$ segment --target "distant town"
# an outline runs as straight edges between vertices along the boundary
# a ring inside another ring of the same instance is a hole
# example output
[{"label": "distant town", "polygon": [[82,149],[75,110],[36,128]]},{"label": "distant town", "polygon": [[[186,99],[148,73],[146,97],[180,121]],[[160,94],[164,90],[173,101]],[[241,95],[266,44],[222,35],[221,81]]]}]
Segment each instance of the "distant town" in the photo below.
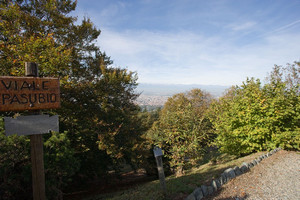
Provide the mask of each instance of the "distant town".
[{"label": "distant town", "polygon": [[145,108],[148,110],[152,110],[159,107],[162,107],[168,99],[170,97],[177,93],[186,92],[190,90],[195,88],[199,88],[207,92],[208,92],[215,97],[220,97],[225,91],[230,86],[208,85],[194,85],[174,84],[148,84],[142,83],[138,85],[137,92],[141,94],[135,102],[143,108]]},{"label": "distant town", "polygon": [[145,95],[141,94],[136,101],[136,105],[137,104],[142,108],[140,109],[150,111],[155,110],[159,108],[162,108],[163,106],[170,96],[165,96],[149,95]]}]

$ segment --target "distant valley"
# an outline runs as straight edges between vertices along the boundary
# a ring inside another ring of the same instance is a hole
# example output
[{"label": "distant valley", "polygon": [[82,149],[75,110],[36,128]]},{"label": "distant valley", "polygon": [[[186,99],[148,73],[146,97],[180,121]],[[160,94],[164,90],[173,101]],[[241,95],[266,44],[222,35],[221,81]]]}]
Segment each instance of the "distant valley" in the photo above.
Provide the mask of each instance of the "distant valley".
[{"label": "distant valley", "polygon": [[230,86],[208,85],[198,85],[170,84],[150,84],[140,83],[138,86],[136,91],[141,94],[137,101],[136,101],[138,105],[143,106],[147,106],[158,107],[163,106],[167,99],[175,94],[183,92],[186,92],[192,89],[199,88],[204,91],[208,92],[215,97],[220,97]]}]

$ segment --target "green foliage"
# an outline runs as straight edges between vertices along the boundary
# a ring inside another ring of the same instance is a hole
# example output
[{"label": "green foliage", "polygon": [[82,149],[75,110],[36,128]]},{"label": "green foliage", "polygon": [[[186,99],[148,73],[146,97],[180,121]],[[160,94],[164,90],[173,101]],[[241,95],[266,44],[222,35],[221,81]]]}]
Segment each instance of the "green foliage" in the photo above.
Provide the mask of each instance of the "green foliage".
[{"label": "green foliage", "polygon": [[287,67],[283,68],[279,66],[275,66],[274,69],[268,78],[269,83],[265,85],[265,92],[268,100],[269,112],[267,112],[267,116],[272,120],[272,135],[269,149],[275,147],[281,147],[287,149],[294,149],[299,150],[300,136],[300,71],[300,63],[295,62],[293,65],[288,64]]},{"label": "green foliage", "polygon": [[[51,135],[45,135],[44,138],[46,139],[44,143],[44,158],[45,170],[46,186],[46,190],[48,199],[62,199],[62,193],[61,188],[65,187],[69,183],[73,180],[71,178],[79,168],[80,163],[78,159],[76,159],[74,150],[70,147],[70,141],[67,137],[67,133],[58,133],[52,132]],[[48,139],[45,137],[49,137]]]},{"label": "green foliage", "polygon": [[[141,126],[142,122],[138,114],[140,108],[133,103],[138,95],[134,93],[137,83],[137,74],[126,69],[109,67],[113,63],[96,45],[96,40],[101,33],[88,18],[84,18],[81,23],[77,23],[75,18],[68,14],[76,8],[76,0],[49,1],[43,0],[36,1],[18,0],[6,0],[0,2],[0,75],[9,76],[24,76],[24,62],[35,62],[39,64],[39,76],[48,76],[60,78],[61,92],[61,109],[48,111],[51,114],[58,114],[60,118],[60,133],[54,134],[45,141],[45,159],[48,194],[59,196],[64,186],[69,182],[71,177],[74,182],[82,184],[82,180],[96,179],[106,174],[108,170],[114,169],[120,172],[120,166],[126,162],[134,166],[138,165],[138,149],[142,140],[141,136],[145,129]],[[3,137],[3,144],[6,145],[3,152],[11,148],[16,143],[21,142],[23,137]],[[6,164],[14,166],[14,162],[18,162],[29,156],[25,153],[16,158],[16,161],[8,160]],[[20,184],[21,170],[25,169],[22,164],[19,171],[15,173]],[[68,163],[73,163],[71,167]]]},{"label": "green foliage", "polygon": [[165,156],[169,159],[169,164],[175,171],[179,175],[183,173],[183,169],[192,163],[195,163],[202,156],[203,148],[207,145],[212,133],[211,125],[206,116],[206,112],[210,102],[210,96],[198,89],[194,89],[186,94],[181,93],[175,95],[171,98],[169,98],[161,112],[161,114],[158,122],[154,123],[153,127],[149,133],[149,137],[153,140],[155,144],[161,147],[164,151]]},{"label": "green foliage", "polygon": [[[299,128],[300,124],[299,119],[299,62],[293,65],[289,65],[286,69],[276,66],[269,78],[269,82],[263,86],[259,80],[247,79],[242,86],[237,86],[232,88],[222,97],[214,102],[211,107],[211,116],[217,135],[216,143],[223,152],[239,155],[248,154],[253,152],[272,149],[279,146],[291,149],[295,149],[299,148]],[[285,72],[287,78],[282,77]]]},{"label": "green foliage", "polygon": [[20,137],[15,135],[14,136],[6,137],[4,133],[4,124],[3,119],[4,118],[0,117],[0,199],[5,199],[9,200],[18,199],[29,199],[32,195],[27,191],[31,191],[31,183],[30,185],[31,177],[30,152],[30,143],[28,138],[24,136]]},{"label": "green foliage", "polygon": [[101,69],[101,78],[95,79],[91,82],[87,81],[82,81],[76,84],[67,85],[62,89],[63,93],[62,96],[63,101],[62,103],[63,109],[58,110],[61,117],[61,128],[68,131],[68,135],[71,141],[72,147],[76,150],[77,154],[81,161],[80,176],[87,178],[101,176],[105,174],[107,170],[111,167],[117,171],[119,171],[121,165],[126,161],[130,163],[134,156],[135,150],[135,146],[138,142],[141,134],[140,129],[141,122],[137,116],[139,109],[132,101],[138,96],[132,92],[136,86],[136,79],[135,74],[119,68],[107,68],[103,66]]},{"label": "green foliage", "polygon": [[[72,59],[71,54],[72,48],[64,44],[57,42],[56,30],[57,31],[68,28],[67,27],[65,22],[75,20],[71,18],[63,16],[63,9],[61,5],[68,1],[50,1],[36,1],[31,3],[22,1],[6,1],[1,1],[0,6],[0,16],[1,14],[0,28],[1,32],[0,37],[0,45],[1,49],[0,54],[0,75],[8,75],[19,76],[24,74],[24,62],[35,62],[39,63],[39,67],[40,75],[45,76],[58,76],[62,78],[68,74],[63,73],[70,70],[70,65],[68,64]],[[65,28],[61,26],[66,26]]]},{"label": "green foliage", "polygon": [[284,149],[293,150],[299,150],[300,148],[300,128],[297,128],[293,131],[287,131],[278,133],[273,135],[272,140],[272,144],[274,147],[278,146]]},{"label": "green foliage", "polygon": [[[19,136],[15,135],[11,136],[5,136],[3,127],[3,119],[1,116],[0,127],[0,192],[1,199],[28,199],[32,198],[31,193],[32,188],[31,179],[31,170],[30,147],[30,141],[28,136]],[[47,196],[51,199],[58,199],[62,197],[61,188],[71,181],[72,176],[79,167],[79,162],[74,156],[74,152],[70,147],[70,142],[64,133],[53,133],[50,135],[48,134],[44,136],[44,159],[46,182],[46,188]]]}]

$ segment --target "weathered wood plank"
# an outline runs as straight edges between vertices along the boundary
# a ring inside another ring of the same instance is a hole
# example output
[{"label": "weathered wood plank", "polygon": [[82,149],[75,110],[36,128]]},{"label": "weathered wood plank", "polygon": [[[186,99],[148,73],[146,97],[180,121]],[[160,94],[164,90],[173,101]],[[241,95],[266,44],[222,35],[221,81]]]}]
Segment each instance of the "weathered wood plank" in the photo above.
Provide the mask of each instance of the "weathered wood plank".
[{"label": "weathered wood plank", "polygon": [[158,172],[161,188],[162,190],[164,195],[166,195],[167,191],[166,189],[165,176],[163,167],[162,156],[158,156],[156,157],[155,157],[157,165]]},{"label": "weathered wood plank", "polygon": [[42,136],[43,135],[40,134],[36,135],[32,135],[30,136],[31,150],[31,154],[32,172],[33,192],[33,199],[36,200],[46,200],[45,189],[45,181],[43,153],[43,141]]},{"label": "weathered wood plank", "polygon": [[0,111],[17,111],[28,110],[51,109],[55,109],[60,107],[60,84],[58,78],[50,78],[28,77],[16,77],[0,76]]},{"label": "weathered wood plank", "polygon": [[162,149],[158,147],[154,147],[154,149],[153,150],[157,165],[158,173],[159,178],[161,187],[162,190],[164,195],[168,194],[167,193],[165,180],[165,176],[164,172],[162,159],[163,155]]}]

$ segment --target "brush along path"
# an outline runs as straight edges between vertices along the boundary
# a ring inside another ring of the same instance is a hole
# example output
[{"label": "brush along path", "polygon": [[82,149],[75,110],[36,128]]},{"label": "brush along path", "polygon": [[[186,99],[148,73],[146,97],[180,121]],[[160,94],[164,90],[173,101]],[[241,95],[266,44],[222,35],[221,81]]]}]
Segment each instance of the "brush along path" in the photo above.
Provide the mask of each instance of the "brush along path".
[{"label": "brush along path", "polygon": [[237,177],[221,187],[219,191],[211,196],[204,198],[206,200],[222,200],[229,199],[240,200],[244,199],[251,200],[263,199],[267,200],[276,199],[288,199],[293,200],[300,199],[300,152],[290,152],[281,150],[270,157],[264,160],[250,170],[249,172]]}]

